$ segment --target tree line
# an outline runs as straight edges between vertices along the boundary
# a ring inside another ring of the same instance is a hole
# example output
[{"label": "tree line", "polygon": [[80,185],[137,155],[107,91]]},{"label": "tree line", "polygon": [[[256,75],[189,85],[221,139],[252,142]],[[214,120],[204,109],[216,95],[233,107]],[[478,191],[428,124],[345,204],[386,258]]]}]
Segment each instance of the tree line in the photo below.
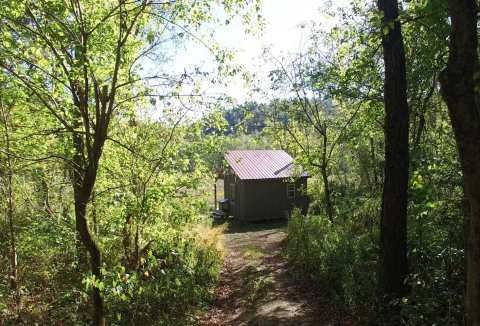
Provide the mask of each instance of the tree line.
[{"label": "tree line", "polygon": [[[217,235],[206,241],[200,236],[209,232],[200,229],[206,209],[205,198],[197,194],[205,185],[206,162],[201,157],[212,145],[200,139],[200,128],[187,115],[201,95],[192,90],[187,74],[176,76],[165,71],[166,47],[173,48],[184,39],[195,40],[207,46],[220,65],[226,54],[212,39],[203,39],[199,29],[207,23],[222,23],[213,15],[214,10],[222,10],[227,18],[233,15],[249,15],[258,9],[240,1],[225,1],[215,6],[209,1],[48,1],[5,1],[0,2],[0,98],[2,133],[1,143],[2,235],[2,272],[7,275],[1,288],[2,319],[11,324],[58,321],[73,324],[105,325],[107,319],[112,323],[153,323],[157,318],[166,325],[176,319],[186,318],[208,298],[218,273],[221,260]],[[159,102],[165,110],[156,121],[144,115],[146,109],[154,110]],[[147,63],[158,67],[147,72],[142,69]],[[195,169],[191,169],[191,160],[196,160]],[[174,314],[168,305],[177,306]]]},{"label": "tree line", "polygon": [[[435,320],[445,323],[475,325],[479,324],[478,207],[480,130],[476,75],[478,55],[476,12],[476,1],[450,1],[404,2],[379,0],[376,6],[353,2],[351,12],[343,12],[343,22],[326,33],[317,25],[312,26],[310,47],[292,57],[274,58],[278,69],[272,71],[272,119],[266,129],[277,138],[279,145],[296,154],[298,161],[318,173],[319,186],[311,196],[318,199],[311,208],[312,218],[308,222],[295,220],[292,224],[291,259],[296,265],[315,276],[317,280],[326,282],[337,267],[342,280],[334,292],[351,308],[370,311],[365,318],[380,324],[421,324]],[[433,304],[440,283],[439,279],[445,280],[444,291],[456,296],[456,315],[442,316],[440,304]],[[446,230],[449,240],[443,250],[464,252],[466,263],[451,256],[429,268],[425,264],[433,263],[439,236]],[[367,270],[376,276],[366,282],[376,289],[373,293],[365,287],[349,284],[355,277],[364,278]],[[435,187],[457,187],[461,191],[447,194],[436,191]],[[427,270],[436,275],[443,267],[445,273],[434,280],[426,274]],[[457,227],[449,225],[447,216],[456,216]],[[276,95],[279,91],[290,95],[290,100],[282,100]],[[359,260],[367,258],[375,261],[375,267]],[[363,243],[365,235],[379,246]],[[325,102],[326,98],[333,101],[333,111]],[[361,296],[369,298],[370,305],[362,303]],[[446,204],[447,199],[457,203],[455,208]],[[439,164],[446,168],[439,179]],[[435,137],[448,142],[439,146]],[[279,123],[281,115],[287,115],[289,119]],[[437,219],[432,216],[433,211],[444,216]],[[451,284],[465,281],[464,287]],[[309,241],[309,236],[325,243]],[[350,248],[353,252],[348,254],[341,248]],[[372,201],[377,203],[378,210],[372,208]],[[338,240],[339,234],[348,239]]]},{"label": "tree line", "polygon": [[[212,41],[199,38],[201,27],[220,20],[210,1],[105,1],[103,7],[94,1],[16,1],[0,0],[0,121],[1,125],[0,172],[2,203],[2,271],[6,276],[0,284],[2,318],[13,324],[55,320],[78,324],[179,323],[193,323],[192,314],[210,299],[222,263],[217,231],[207,226],[209,182],[221,168],[222,153],[229,148],[283,148],[313,174],[309,188],[311,203],[308,217],[293,216],[288,227],[287,256],[291,263],[326,289],[332,299],[351,312],[360,323],[423,325],[427,323],[479,325],[480,319],[480,111],[477,102],[478,37],[476,1],[435,0],[400,2],[393,0],[379,0],[375,5],[353,0],[348,10],[332,13],[339,23],[327,32],[319,22],[309,26],[308,43],[300,52],[282,57],[264,57],[273,67],[268,85],[259,91],[264,103],[248,102],[229,109],[217,99],[211,112],[203,118],[189,116],[201,102],[187,73],[175,77],[160,70],[150,74],[141,69],[148,59],[162,66],[162,45],[188,37],[210,48],[223,72],[229,75],[228,54]],[[260,4],[226,0],[220,5],[230,17],[256,17]],[[152,119],[145,111],[160,109],[160,118]]]}]

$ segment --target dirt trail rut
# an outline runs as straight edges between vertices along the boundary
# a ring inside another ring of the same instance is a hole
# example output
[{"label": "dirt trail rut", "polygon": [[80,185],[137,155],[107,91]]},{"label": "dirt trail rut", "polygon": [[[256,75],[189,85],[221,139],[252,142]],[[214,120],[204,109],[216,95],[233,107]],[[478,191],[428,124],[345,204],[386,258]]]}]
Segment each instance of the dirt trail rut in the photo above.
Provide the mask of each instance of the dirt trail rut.
[{"label": "dirt trail rut", "polygon": [[286,236],[284,224],[275,223],[263,224],[231,226],[225,235],[225,244],[226,254],[224,266],[221,274],[215,302],[199,324],[203,326],[231,325],[248,326],[293,325],[297,326],[318,325],[349,325],[322,297],[307,284],[300,284],[292,279],[285,260],[282,256],[282,251]]}]

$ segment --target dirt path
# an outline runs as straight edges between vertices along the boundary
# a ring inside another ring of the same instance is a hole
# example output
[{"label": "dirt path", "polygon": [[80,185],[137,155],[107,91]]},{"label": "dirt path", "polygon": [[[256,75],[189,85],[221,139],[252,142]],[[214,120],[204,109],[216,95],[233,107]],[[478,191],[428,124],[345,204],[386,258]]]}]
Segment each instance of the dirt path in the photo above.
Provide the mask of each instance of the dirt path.
[{"label": "dirt path", "polygon": [[322,299],[322,295],[315,291],[307,284],[299,284],[291,278],[285,260],[282,256],[282,250],[286,234],[283,224],[269,224],[236,226],[230,227],[225,236],[226,257],[219,284],[216,301],[201,322],[201,326],[232,325],[264,326],[277,325],[293,325],[297,326],[318,325],[349,325],[333,308]]}]

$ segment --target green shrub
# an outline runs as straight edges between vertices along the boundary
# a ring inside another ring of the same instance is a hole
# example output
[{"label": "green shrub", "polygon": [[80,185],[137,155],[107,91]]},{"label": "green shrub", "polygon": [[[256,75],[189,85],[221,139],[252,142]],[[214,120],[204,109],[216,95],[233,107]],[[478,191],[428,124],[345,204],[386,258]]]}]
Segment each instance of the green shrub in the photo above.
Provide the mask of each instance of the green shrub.
[{"label": "green shrub", "polygon": [[[347,209],[346,204],[342,211],[347,213],[337,215],[332,223],[325,215],[315,215],[303,216],[297,213],[293,214],[288,226],[288,243],[287,250],[289,261],[295,266],[301,277],[310,277],[339,307],[344,308],[357,318],[360,324],[366,324],[374,317],[377,261],[378,215],[379,200],[367,200],[362,203],[358,198],[350,202],[356,209]],[[408,240],[409,275],[407,281],[411,290],[400,302],[404,325],[458,325],[462,323],[464,311],[463,303],[464,279],[464,242],[460,203],[453,201],[441,201],[433,197],[433,189],[428,193],[419,193],[418,188],[413,188],[409,207]]]},{"label": "green shrub", "polygon": [[[191,318],[197,309],[213,298],[214,289],[220,270],[222,259],[222,250],[219,245],[220,233],[216,230],[204,228],[202,233],[198,232],[189,233],[172,229],[168,231],[159,232],[158,237],[154,239],[154,244],[142,260],[136,271],[128,271],[122,266],[118,265],[109,271],[105,271],[104,286],[105,303],[107,303],[108,319],[112,325],[184,325],[192,322]],[[92,282],[86,279],[87,286]]]},{"label": "green shrub", "polygon": [[355,221],[338,224],[330,222],[327,217],[315,215],[303,216],[295,212],[289,222],[288,229],[288,241],[287,252],[289,259],[298,271],[312,279],[322,289],[327,290],[329,295],[340,306],[346,307],[360,317],[368,315],[372,309],[371,305],[374,300],[375,278],[375,243],[369,234],[355,234]]}]

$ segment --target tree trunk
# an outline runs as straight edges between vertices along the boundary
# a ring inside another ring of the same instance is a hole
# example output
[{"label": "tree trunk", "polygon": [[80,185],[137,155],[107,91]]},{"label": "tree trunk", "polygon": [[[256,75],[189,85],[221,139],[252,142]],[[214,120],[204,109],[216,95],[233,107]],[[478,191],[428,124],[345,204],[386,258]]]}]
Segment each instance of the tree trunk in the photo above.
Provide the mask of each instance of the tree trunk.
[{"label": "tree trunk", "polygon": [[448,63],[440,78],[442,96],[447,104],[456,142],[463,173],[465,194],[468,200],[470,217],[467,237],[466,256],[467,265],[466,274],[466,295],[465,299],[466,311],[466,326],[480,326],[480,320],[480,108],[477,102],[475,85],[478,85],[476,78],[478,72],[477,37],[477,9],[475,0],[451,0],[448,2],[451,27]]},{"label": "tree trunk", "polygon": [[321,170],[322,178],[324,186],[324,198],[327,215],[331,222],[332,220],[333,222],[333,217],[334,215],[333,210],[333,206],[331,198],[331,194],[330,185],[328,180],[328,176],[327,171],[325,165],[321,165]]},{"label": "tree trunk", "polygon": [[14,169],[11,155],[9,119],[9,114],[5,111],[7,110],[2,103],[0,103],[1,107],[2,121],[5,134],[4,137],[7,154],[5,171],[6,173],[5,183],[6,187],[6,199],[7,205],[6,210],[6,214],[9,232],[10,258],[10,273],[9,278],[11,290],[14,292],[15,300],[18,301],[18,266],[15,228],[14,217],[14,205],[13,182]]},{"label": "tree trunk", "polygon": [[[7,217],[9,226],[10,246],[10,282],[11,288],[14,292],[16,297],[18,296],[18,286],[17,281],[18,269],[17,252],[15,231],[14,220],[14,209],[13,186],[13,170],[11,161],[10,154],[8,154],[7,173]],[[9,147],[7,144],[7,148]]]},{"label": "tree trunk", "polygon": [[[100,251],[94,240],[92,239],[90,231],[88,227],[86,215],[86,210],[88,199],[80,195],[75,202],[76,226],[82,242],[85,246],[90,256],[91,271],[97,281],[101,281],[102,279],[100,268],[102,263]],[[93,325],[105,325],[104,308],[104,302],[99,289],[97,286],[93,286],[92,290],[93,306],[94,310],[93,319]]]},{"label": "tree trunk", "polygon": [[[73,133],[73,143],[75,151],[73,158],[74,167],[72,172],[73,182],[75,214],[76,230],[80,240],[89,254],[91,271],[97,281],[102,282],[101,268],[102,262],[100,250],[92,235],[88,225],[87,212],[87,205],[93,191],[96,179],[99,161],[104,140],[103,135],[100,130],[102,127],[98,125],[99,134],[95,146],[89,155],[89,160],[87,164],[84,155],[84,142],[81,134],[77,133]],[[97,326],[101,326],[105,325],[104,307],[104,301],[99,288],[94,284],[92,288],[93,310],[93,325]]]},{"label": "tree trunk", "polygon": [[373,172],[373,180],[372,191],[374,191],[374,192],[378,189],[379,179],[377,171],[377,167],[375,149],[375,145],[373,137],[370,137],[369,142],[370,140],[370,153],[371,165]]},{"label": "tree trunk", "polygon": [[97,217],[96,197],[96,194],[94,190],[92,192],[91,199],[92,217],[93,226],[94,234],[97,235],[98,235],[99,231],[99,227]]},{"label": "tree trunk", "polygon": [[320,167],[321,169],[322,178],[324,186],[324,198],[327,215],[330,221],[333,221],[334,215],[334,210],[331,195],[331,191],[329,182],[328,178],[327,163],[328,165],[327,158],[327,139],[326,128],[323,137],[322,162]]},{"label": "tree trunk", "polygon": [[378,7],[384,13],[382,33],[382,40],[385,69],[384,94],[385,116],[385,174],[382,200],[380,234],[380,249],[378,283],[378,289],[380,309],[385,308],[391,323],[400,324],[397,306],[391,306],[392,301],[400,298],[406,294],[407,290],[405,280],[408,272],[407,249],[407,211],[409,168],[409,109],[407,101],[407,90],[405,58],[401,28],[398,18],[398,5],[397,0],[378,0]]}]

